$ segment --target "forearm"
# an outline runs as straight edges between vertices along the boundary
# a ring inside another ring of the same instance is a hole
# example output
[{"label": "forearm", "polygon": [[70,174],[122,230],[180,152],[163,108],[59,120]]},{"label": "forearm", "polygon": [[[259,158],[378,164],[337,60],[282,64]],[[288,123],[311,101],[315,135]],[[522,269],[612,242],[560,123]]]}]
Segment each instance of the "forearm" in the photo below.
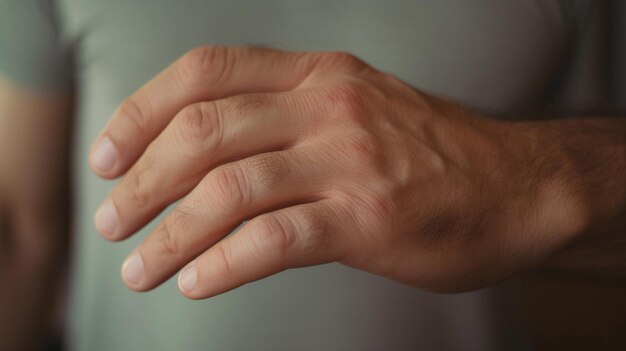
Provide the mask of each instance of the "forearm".
[{"label": "forearm", "polygon": [[[10,238],[3,249],[0,273],[0,309],[2,313],[0,320],[0,349],[31,350],[39,349],[49,333],[51,320],[55,304],[58,300],[63,276],[65,271],[68,247],[67,242],[69,225],[66,201],[62,200],[50,209],[49,215],[42,217],[38,214],[15,211],[6,222],[11,224],[5,227],[5,238]],[[31,244],[36,240],[37,244]]]},{"label": "forearm", "polygon": [[26,349],[35,348],[48,331],[46,327],[59,285],[59,279],[64,269],[69,239],[69,163],[71,98],[67,95],[57,95],[25,90],[0,79],[0,213],[2,225],[0,229],[0,341],[0,350]]},{"label": "forearm", "polygon": [[542,214],[536,214],[543,221],[561,229],[553,232],[565,238],[563,247],[545,262],[545,267],[562,270],[614,276],[626,276],[626,120],[615,118],[589,118],[523,123],[529,132],[532,146],[529,151],[533,159],[529,179],[538,174],[549,187],[550,199],[539,199],[544,204]]},{"label": "forearm", "polygon": [[49,335],[55,305],[58,301],[66,266],[69,248],[70,210],[69,181],[59,178],[51,191],[44,197],[38,199],[26,192],[13,192],[19,200],[14,197],[11,201],[4,201],[4,208],[0,222],[5,223],[0,230],[0,235],[3,239],[0,256],[0,309],[2,313],[0,317],[0,349],[14,350],[38,350]]}]

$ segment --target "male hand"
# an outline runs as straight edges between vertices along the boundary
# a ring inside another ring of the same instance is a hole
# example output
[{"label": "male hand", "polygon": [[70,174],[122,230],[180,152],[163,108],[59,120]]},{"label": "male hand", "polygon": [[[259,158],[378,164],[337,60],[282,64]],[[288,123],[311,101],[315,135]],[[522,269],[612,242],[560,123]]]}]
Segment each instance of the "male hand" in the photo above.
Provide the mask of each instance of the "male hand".
[{"label": "male hand", "polygon": [[[541,151],[533,138],[514,123],[496,122],[463,109],[450,102],[418,92],[391,75],[380,72],[346,53],[300,53],[251,48],[206,47],[191,51],[133,94],[120,107],[95,143],[90,159],[93,170],[104,179],[123,176],[96,214],[96,228],[109,240],[122,240],[139,230],[169,205],[183,199],[123,264],[122,277],[130,288],[140,291],[152,289],[182,269],[178,284],[184,296],[195,299],[209,297],[290,268],[337,262],[422,288],[437,291],[462,291],[490,284],[539,263],[584,225],[584,216],[573,217],[566,187],[537,168],[535,158]],[[250,221],[232,235],[227,235],[246,220]]]}]

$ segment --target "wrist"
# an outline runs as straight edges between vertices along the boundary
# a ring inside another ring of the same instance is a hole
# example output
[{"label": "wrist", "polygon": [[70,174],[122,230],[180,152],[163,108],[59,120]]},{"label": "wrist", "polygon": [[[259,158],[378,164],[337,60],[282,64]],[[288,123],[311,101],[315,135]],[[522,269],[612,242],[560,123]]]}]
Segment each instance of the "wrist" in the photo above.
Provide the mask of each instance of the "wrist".
[{"label": "wrist", "polygon": [[499,134],[502,152],[495,175],[503,186],[502,226],[505,233],[509,249],[507,254],[513,253],[520,259],[520,263],[529,267],[537,266],[548,260],[587,232],[593,220],[594,212],[593,207],[589,200],[583,179],[571,158],[567,146],[563,144],[559,128],[554,126],[549,122],[497,122],[499,126]]},{"label": "wrist", "polygon": [[546,268],[582,272],[623,276],[626,263],[623,258],[626,242],[624,235],[626,224],[626,186],[624,182],[626,171],[626,132],[623,121],[616,119],[590,118],[527,123],[526,126],[536,142],[530,154],[541,155],[537,163],[543,163],[543,169],[552,169],[544,185],[546,195],[537,199],[535,207],[538,212],[542,212],[546,223],[551,223],[556,229],[553,234],[558,245],[546,258],[542,266]]}]

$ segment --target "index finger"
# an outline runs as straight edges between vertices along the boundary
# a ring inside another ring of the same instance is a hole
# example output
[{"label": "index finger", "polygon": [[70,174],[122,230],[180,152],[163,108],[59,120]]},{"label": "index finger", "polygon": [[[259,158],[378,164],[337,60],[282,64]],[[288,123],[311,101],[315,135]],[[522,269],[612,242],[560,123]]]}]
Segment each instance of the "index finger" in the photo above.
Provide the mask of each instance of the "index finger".
[{"label": "index finger", "polygon": [[98,175],[107,178],[114,178],[124,173],[138,158],[150,143],[182,108],[196,102],[218,99],[242,93],[284,91],[294,89],[306,79],[323,54],[317,53],[289,52],[261,48],[212,46],[192,50],[174,63],[125,100],[116,111],[110,121],[96,141],[90,155],[90,165]]}]

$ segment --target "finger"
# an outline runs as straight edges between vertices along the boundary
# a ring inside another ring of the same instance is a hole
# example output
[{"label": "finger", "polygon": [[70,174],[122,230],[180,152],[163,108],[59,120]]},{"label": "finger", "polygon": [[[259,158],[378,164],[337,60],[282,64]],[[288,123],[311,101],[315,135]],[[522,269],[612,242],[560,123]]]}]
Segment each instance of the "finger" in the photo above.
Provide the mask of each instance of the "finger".
[{"label": "finger", "polygon": [[178,280],[179,288],[187,298],[200,299],[213,296],[282,271],[286,269],[332,262],[340,259],[339,245],[334,244],[333,234],[339,229],[330,200],[322,200],[317,202],[290,207],[256,217],[238,231],[217,243],[182,270]]},{"label": "finger", "polygon": [[[296,203],[305,203],[319,198],[325,190],[322,180],[330,177],[306,155],[306,147],[258,155],[219,167],[209,173],[202,181],[146,239],[124,265],[123,276],[128,286],[136,290],[145,290],[153,288],[171,276],[183,266],[234,229],[245,219],[262,212]],[[141,275],[136,267],[140,267]]]},{"label": "finger", "polygon": [[[270,92],[291,90],[301,84],[321,61],[340,60],[346,61],[350,55],[290,52],[267,49],[243,47],[230,48],[226,47],[206,47],[193,50],[162,72],[122,103],[94,145],[90,157],[90,165],[97,174],[103,177],[112,178],[124,173],[142,153],[150,142],[162,131],[174,115],[184,107],[196,102],[217,99],[248,92]],[[319,59],[326,55],[331,57],[325,60]]]},{"label": "finger", "polygon": [[[192,105],[182,110],[115,187],[96,214],[96,228],[106,237],[113,240],[123,239],[139,229],[171,203],[188,193],[210,169],[230,160],[241,159],[252,155],[285,148],[315,130],[314,111],[300,103],[302,92],[288,92],[277,94],[262,94],[244,95],[212,102],[204,102]],[[280,125],[280,133],[275,127]]]}]

